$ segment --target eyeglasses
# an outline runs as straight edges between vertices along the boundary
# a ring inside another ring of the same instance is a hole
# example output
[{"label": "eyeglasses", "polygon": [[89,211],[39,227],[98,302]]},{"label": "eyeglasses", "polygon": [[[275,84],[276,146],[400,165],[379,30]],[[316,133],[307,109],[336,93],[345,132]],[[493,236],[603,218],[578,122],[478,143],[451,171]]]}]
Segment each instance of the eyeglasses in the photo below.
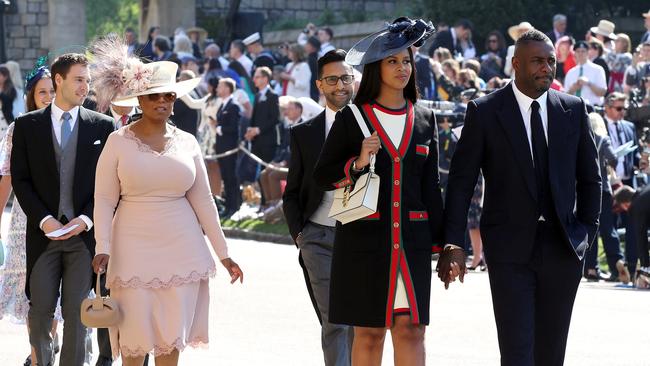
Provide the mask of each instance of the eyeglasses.
[{"label": "eyeglasses", "polygon": [[616,107],[611,107],[614,109],[619,112],[627,110],[627,108],[623,106],[618,106]]},{"label": "eyeglasses", "polygon": [[327,85],[333,86],[337,85],[339,80],[345,85],[347,85],[351,84],[354,80],[354,75],[350,75],[346,74],[347,75],[335,76],[330,76],[324,77],[318,80],[324,81]]},{"label": "eyeglasses", "polygon": [[164,101],[170,103],[170,102],[174,102],[176,99],[176,93],[170,92],[166,93],[162,93],[148,94],[147,96],[149,100],[150,101],[154,102],[159,100],[161,96],[163,97]]}]

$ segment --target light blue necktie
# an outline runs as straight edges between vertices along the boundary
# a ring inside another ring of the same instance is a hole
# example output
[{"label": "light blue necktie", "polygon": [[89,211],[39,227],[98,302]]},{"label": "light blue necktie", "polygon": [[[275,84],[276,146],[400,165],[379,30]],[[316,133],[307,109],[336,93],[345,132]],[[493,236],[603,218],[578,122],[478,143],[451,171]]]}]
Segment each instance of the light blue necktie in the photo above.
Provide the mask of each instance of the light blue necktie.
[{"label": "light blue necktie", "polygon": [[70,121],[72,117],[71,116],[69,112],[64,112],[62,116],[63,122],[61,128],[61,147],[64,148],[71,134],[71,126]]}]

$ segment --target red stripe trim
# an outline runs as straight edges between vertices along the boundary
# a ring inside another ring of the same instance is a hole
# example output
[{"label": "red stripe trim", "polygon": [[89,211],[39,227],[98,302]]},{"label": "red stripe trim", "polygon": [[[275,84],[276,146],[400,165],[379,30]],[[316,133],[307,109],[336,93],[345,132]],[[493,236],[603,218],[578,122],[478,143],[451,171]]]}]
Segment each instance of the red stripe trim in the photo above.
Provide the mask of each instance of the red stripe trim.
[{"label": "red stripe trim", "polygon": [[416,152],[417,154],[421,154],[427,156],[428,156],[429,152],[429,147],[426,145],[416,145]]},{"label": "red stripe trim", "polygon": [[394,309],[394,314],[399,314],[410,313],[410,309],[408,308],[397,308],[399,309]]},{"label": "red stripe trim", "polygon": [[376,212],[374,213],[369,215],[363,218],[365,220],[376,220],[380,219],[380,212]]},{"label": "red stripe trim", "polygon": [[443,251],[443,247],[442,247],[438,245],[434,244],[432,247],[432,253],[439,253]]},{"label": "red stripe trim", "polygon": [[413,324],[420,324],[419,314],[417,306],[417,301],[412,281],[406,260],[405,256],[402,254],[400,262],[400,269],[402,276],[404,280],[404,284],[406,289],[409,306],[411,309],[411,316]]},{"label": "red stripe trim", "polygon": [[388,149],[390,155],[394,158],[397,154],[397,149],[395,148],[387,134],[379,122],[370,105],[368,104],[363,105],[363,109],[368,117],[374,129],[377,131],[379,136],[382,141],[383,145]]},{"label": "red stripe trim", "polygon": [[388,328],[392,327],[393,317],[393,306],[395,297],[396,287],[397,270],[399,263],[399,251],[391,250],[391,260],[389,282],[388,294],[385,325]]},{"label": "red stripe trim", "polygon": [[421,220],[428,219],[428,212],[424,211],[410,211],[409,214],[409,219],[412,220]]},{"label": "red stripe trim", "polygon": [[384,113],[394,115],[402,115],[406,113],[407,113],[407,108],[406,104],[403,108],[397,109],[390,109],[379,104],[373,101],[372,106],[372,107],[379,110]]},{"label": "red stripe trim", "polygon": [[400,156],[404,157],[410,141],[414,126],[414,111],[412,103],[407,101],[408,106],[407,119],[406,124],[406,128],[402,137],[402,140],[400,144],[399,150]]},{"label": "red stripe trim", "polygon": [[356,155],[355,157],[350,158],[346,163],[344,167],[344,171],[345,177],[351,181],[352,180],[351,171],[353,162],[357,159]]}]

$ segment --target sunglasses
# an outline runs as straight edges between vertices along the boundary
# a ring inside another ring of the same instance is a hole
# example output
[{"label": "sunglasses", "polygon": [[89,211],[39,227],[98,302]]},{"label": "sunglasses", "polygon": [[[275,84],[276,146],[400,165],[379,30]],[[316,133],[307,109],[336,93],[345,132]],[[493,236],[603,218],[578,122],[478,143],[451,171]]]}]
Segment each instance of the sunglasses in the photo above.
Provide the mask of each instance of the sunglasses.
[{"label": "sunglasses", "polygon": [[619,112],[627,110],[627,108],[622,106],[618,106],[616,107],[611,107],[614,109]]},{"label": "sunglasses", "polygon": [[169,103],[170,102],[174,102],[176,99],[176,94],[172,92],[167,92],[169,93],[162,93],[148,94],[147,96],[148,100],[153,102],[158,101],[162,96],[164,100],[164,101]]},{"label": "sunglasses", "polygon": [[345,85],[347,85],[351,84],[354,80],[354,75],[349,75],[345,74],[347,75],[335,76],[330,76],[324,77],[318,80],[324,81],[327,85],[333,86],[337,85],[339,80]]}]

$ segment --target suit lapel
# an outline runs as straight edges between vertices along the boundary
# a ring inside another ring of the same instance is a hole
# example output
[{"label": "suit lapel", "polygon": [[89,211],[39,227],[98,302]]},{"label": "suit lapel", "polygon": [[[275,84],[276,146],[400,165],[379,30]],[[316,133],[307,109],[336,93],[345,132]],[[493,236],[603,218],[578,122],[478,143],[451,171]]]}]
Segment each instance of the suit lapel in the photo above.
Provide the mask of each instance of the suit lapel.
[{"label": "suit lapel", "polygon": [[89,158],[93,155],[89,149],[91,147],[92,129],[90,117],[85,108],[80,107],[77,123],[78,133],[77,147],[75,165],[75,179],[74,177],[75,184],[78,180],[78,175],[87,173],[84,168],[87,163]]},{"label": "suit lapel", "polygon": [[[44,158],[47,168],[51,171],[52,175],[58,177],[59,173],[56,161],[54,146],[54,141],[51,110],[50,105],[43,110],[42,109],[41,114],[37,119],[38,123],[38,127],[35,132],[37,135],[44,150]],[[56,183],[58,186],[58,179],[56,179]]]},{"label": "suit lapel", "polygon": [[505,132],[513,150],[513,155],[518,164],[532,197],[537,201],[537,189],[535,179],[535,175],[529,142],[524,123],[511,84],[504,88],[504,102],[501,109],[497,112],[498,118]]},{"label": "suit lapel", "polygon": [[551,185],[551,189],[559,185],[557,173],[563,171],[559,168],[563,165],[563,160],[566,159],[565,149],[566,143],[565,138],[568,131],[570,131],[571,121],[571,111],[564,109],[555,91],[549,90],[547,100],[548,130],[548,135],[549,177]]}]

